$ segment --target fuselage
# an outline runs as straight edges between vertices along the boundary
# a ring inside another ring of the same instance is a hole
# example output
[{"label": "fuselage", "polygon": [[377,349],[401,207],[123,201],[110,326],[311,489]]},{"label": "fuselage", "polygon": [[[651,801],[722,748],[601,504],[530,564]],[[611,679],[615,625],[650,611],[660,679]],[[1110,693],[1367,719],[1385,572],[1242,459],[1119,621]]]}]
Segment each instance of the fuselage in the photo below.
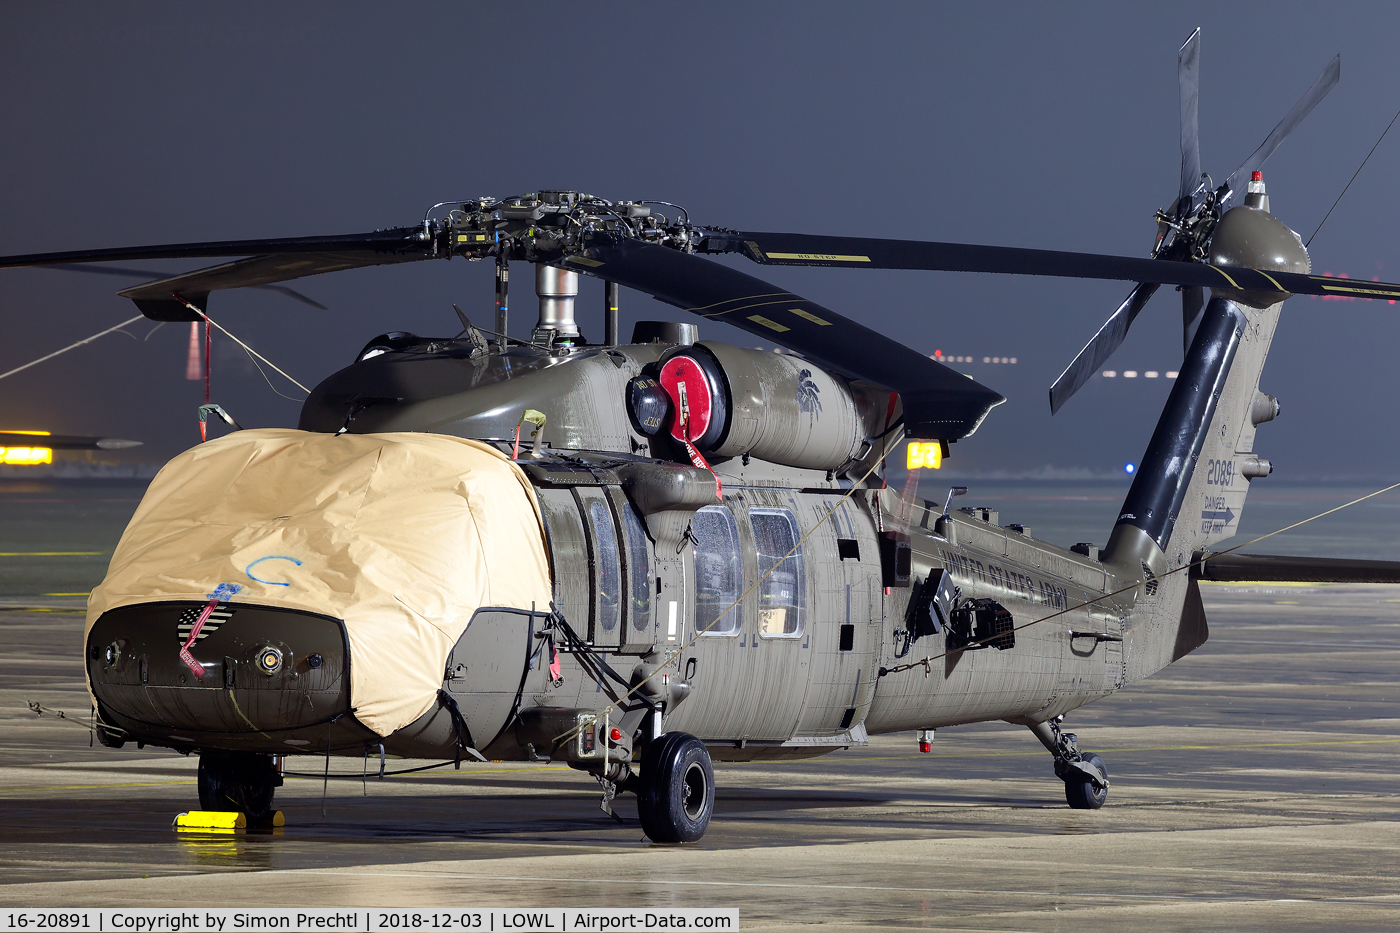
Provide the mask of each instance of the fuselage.
[{"label": "fuselage", "polygon": [[[986,510],[962,510],[940,520],[938,504],[904,500],[889,488],[848,489],[819,475],[800,487],[771,465],[735,462],[717,467],[725,500],[701,508],[690,521],[691,541],[663,575],[659,594],[635,598],[642,581],[595,564],[593,574],[563,582],[562,602],[579,620],[615,599],[598,591],[614,578],[625,582],[617,631],[591,628],[595,644],[628,640],[639,649],[656,644],[691,693],[667,715],[666,726],[690,732],[711,743],[714,757],[734,759],[803,755],[864,742],[864,735],[999,719],[1044,719],[1116,690],[1123,682],[1120,615],[1117,603],[1082,605],[1105,594],[1110,572],[1096,560],[999,526]],[[996,645],[962,647],[982,639],[942,623],[939,632],[910,639],[922,591],[946,569],[962,603],[987,599],[1008,611],[1016,632]],[[592,503],[625,501],[618,487],[576,485],[566,489],[541,489],[548,526],[572,523],[575,508],[593,554],[609,555],[587,517]],[[581,670],[568,670],[563,685],[544,694],[547,704],[580,708],[596,701],[597,687]],[[889,561],[882,561],[882,541],[908,539],[913,559],[908,585],[885,586]],[[929,665],[886,676],[881,671],[926,660]],[[664,561],[652,544],[642,561]],[[615,534],[620,542],[627,539],[625,523]]]},{"label": "fuselage", "polygon": [[[377,731],[360,722],[349,676],[358,660],[337,616],[228,602],[229,622],[212,628],[196,649],[209,676],[192,678],[176,656],[175,620],[200,610],[199,602],[154,602],[108,612],[91,626],[88,650],[90,682],[113,736],[181,748],[360,754],[367,745],[420,757],[458,757],[464,727],[475,747],[494,759],[564,755],[518,724],[525,710],[601,711],[636,728],[636,698],[644,692],[664,708],[665,725],[703,738],[718,759],[805,756],[863,743],[869,734],[995,719],[1038,721],[1076,707],[1123,685],[1120,602],[1081,605],[1111,588],[1111,572],[1091,556],[1040,542],[984,510],[959,510],[943,518],[937,505],[903,498],[871,471],[883,449],[871,444],[838,470],[805,469],[745,456],[714,459],[712,473],[691,465],[668,437],[644,432],[622,402],[629,383],[676,348],[661,344],[468,352],[443,339],[358,362],[317,387],[302,416],[303,430],[375,435],[410,430],[474,437],[513,457],[536,493],[554,606],[478,609],[443,663],[442,701],[407,726]],[[945,571],[958,606],[979,605],[926,631],[929,590]],[[514,437],[525,408],[548,415],[540,444]],[[856,391],[857,408],[873,436],[892,417]],[[285,670],[258,670],[258,652],[272,645],[287,659]],[[992,641],[978,626],[998,613],[1014,631]],[[578,637],[563,638],[551,611]],[[618,676],[599,676],[599,659]]]}]

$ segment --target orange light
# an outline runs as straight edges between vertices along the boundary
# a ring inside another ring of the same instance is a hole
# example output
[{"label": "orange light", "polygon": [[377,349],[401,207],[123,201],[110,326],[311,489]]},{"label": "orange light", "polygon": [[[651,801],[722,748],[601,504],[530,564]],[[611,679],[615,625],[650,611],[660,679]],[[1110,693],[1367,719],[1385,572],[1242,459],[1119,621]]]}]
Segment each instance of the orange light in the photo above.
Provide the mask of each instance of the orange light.
[{"label": "orange light", "polygon": [[35,465],[52,463],[52,449],[43,447],[7,447],[0,449],[0,463],[8,465]]},{"label": "orange light", "polygon": [[935,469],[941,468],[942,449],[940,441],[910,441],[907,447],[906,462],[907,469],[911,470],[924,468]]}]

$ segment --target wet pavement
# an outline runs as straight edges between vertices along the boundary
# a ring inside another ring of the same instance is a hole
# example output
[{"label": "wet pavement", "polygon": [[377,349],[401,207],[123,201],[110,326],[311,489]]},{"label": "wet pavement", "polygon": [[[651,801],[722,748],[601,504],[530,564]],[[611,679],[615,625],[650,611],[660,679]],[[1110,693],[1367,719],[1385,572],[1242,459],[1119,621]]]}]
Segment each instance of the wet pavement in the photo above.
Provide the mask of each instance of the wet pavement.
[{"label": "wet pavement", "polygon": [[[646,843],[628,798],[620,826],[602,812],[592,780],[561,765],[471,765],[378,780],[376,761],[334,759],[323,782],[324,758],[297,758],[277,800],[288,822],[277,834],[179,835],[170,826],[178,811],[196,808],[195,759],[155,750],[89,748],[86,728],[28,712],[27,700],[86,716],[80,653],[80,598],[6,599],[0,616],[0,905],[169,906],[738,906],[744,929],[789,929],[822,923],[842,929],[1115,930],[1396,929],[1400,914],[1400,589],[1362,586],[1206,586],[1212,638],[1201,650],[1146,681],[1073,714],[1065,726],[1106,760],[1114,784],[1103,811],[1070,811],[1043,750],[1025,728],[988,724],[939,731],[932,754],[919,755],[912,734],[875,738],[869,747],[802,762],[717,764],[717,816],[701,843],[679,848]],[[389,770],[422,763],[390,760]]]}]

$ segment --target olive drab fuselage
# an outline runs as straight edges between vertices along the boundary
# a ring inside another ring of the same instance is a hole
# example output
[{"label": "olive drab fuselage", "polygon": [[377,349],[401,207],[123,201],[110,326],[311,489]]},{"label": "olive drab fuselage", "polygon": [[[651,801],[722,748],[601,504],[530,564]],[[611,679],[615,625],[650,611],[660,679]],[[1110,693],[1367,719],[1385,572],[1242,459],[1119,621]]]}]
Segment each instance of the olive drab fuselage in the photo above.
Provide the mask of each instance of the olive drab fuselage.
[{"label": "olive drab fuselage", "polygon": [[[214,599],[124,604],[91,618],[85,661],[103,744],[134,741],[201,753],[201,798],[271,796],[265,757],[299,753],[564,761],[600,779],[606,811],[616,790],[636,790],[645,831],[663,842],[699,839],[714,804],[709,759],[809,757],[864,743],[874,734],[1000,719],[1028,726],[1051,753],[1071,807],[1098,808],[1109,790],[1105,763],[1058,727],[1062,714],[1161,670],[1208,639],[1198,578],[1400,582],[1400,564],[1213,554],[1235,532],[1250,485],[1273,470],[1255,451],[1256,429],[1280,411],[1258,385],[1283,302],[1293,293],[1394,301],[1400,285],[1315,276],[1302,238],[1270,214],[1261,168],[1270,153],[1339,80],[1339,56],[1247,161],[1218,185],[1200,170],[1197,124],[1199,29],[1179,50],[1181,184],[1147,258],[836,235],[750,232],[693,223],[687,210],[660,201],[613,201],[565,189],[433,205],[419,224],[364,233],[0,256],[0,267],[155,258],[244,257],[123,290],[152,320],[201,321],[212,292],[379,264],[460,258],[495,262],[495,332],[477,329],[462,311],[455,338],[385,333],[309,393],[298,428],[321,436],[435,434],[483,442],[508,458],[516,494],[532,490],[541,516],[511,510],[537,571],[526,607],[484,605],[434,645],[452,647],[418,670],[423,696],[378,733],[357,718],[352,673],[365,670],[335,615]],[[1124,280],[1137,285],[1050,389],[1052,413],[1097,373],[1161,284],[1181,290],[1185,357],[1116,522],[1102,544],[1049,545],[988,509],[925,501],[886,485],[883,462],[906,436],[946,446],[969,436],[1004,398],[991,388],[841,314],[704,256],[732,253],[762,265],[1003,273]],[[697,339],[696,325],[641,321],[629,343],[619,338],[617,296],[623,286],[786,349],[778,354]],[[508,336],[510,264],[533,263],[540,319],[526,341]],[[603,339],[590,345],[573,315],[580,274],[605,283]],[[187,631],[208,657],[197,685],[174,648]]]},{"label": "olive drab fuselage", "polygon": [[[294,749],[362,755],[366,743],[416,757],[460,757],[461,727],[489,758],[553,757],[588,764],[590,753],[578,744],[555,747],[560,722],[607,710],[607,723],[636,730],[640,698],[662,711],[666,730],[690,732],[722,759],[808,756],[864,743],[870,734],[990,719],[1040,720],[1076,707],[1123,685],[1121,599],[1071,611],[1051,623],[976,645],[998,608],[1016,627],[1098,597],[1117,579],[1093,558],[997,525],[993,514],[965,509],[941,518],[939,505],[907,498],[885,486],[876,469],[898,415],[889,395],[778,355],[713,344],[505,350],[437,340],[374,355],[339,372],[314,389],[300,428],[328,433],[409,430],[471,435],[517,457],[537,495],[554,588],[553,609],[578,641],[573,642],[539,613],[479,610],[444,666],[443,701],[410,726],[384,737],[356,724],[345,673],[356,660],[334,633],[334,620],[264,611],[256,637],[241,622],[221,628],[225,640],[268,641],[271,624],[289,654],[325,659],[298,681],[230,676],[228,691],[182,688],[163,633],[146,640],[123,630],[130,654],[148,654],[138,665],[88,664],[105,717],[133,738],[178,747],[203,723],[202,746],[280,754]],[[734,428],[710,447],[712,473],[693,465],[670,433],[645,433],[624,402],[632,383],[678,353],[706,353],[748,441],[821,468],[773,463],[734,449],[725,455]],[[97,648],[118,638],[114,629],[138,625],[134,608],[102,620],[91,635]],[[546,415],[541,442],[514,433],[526,408]],[[935,656],[925,669],[881,677],[882,669]],[[928,596],[942,581],[954,600],[933,610]],[[314,680],[319,691],[309,705],[298,701]]]},{"label": "olive drab fuselage", "polygon": [[[532,344],[490,342],[470,325],[455,339],[386,334],[314,389],[301,412],[300,430],[325,433],[429,432],[483,440],[514,459],[537,496],[553,589],[552,606],[478,611],[445,661],[439,701],[416,721],[383,736],[358,723],[345,680],[356,661],[347,643],[333,646],[335,619],[264,611],[255,630],[275,624],[288,656],[306,657],[314,640],[320,667],[256,680],[237,673],[265,637],[236,622],[211,635],[227,649],[224,691],[191,686],[164,646],[169,618],[197,607],[165,604],[100,620],[89,637],[89,676],[104,719],[129,737],[153,744],[281,754],[292,748],[361,755],[368,744],[416,757],[554,758],[606,773],[660,728],[697,735],[718,759],[809,756],[865,742],[870,734],[1001,719],[1036,726],[1150,674],[1202,644],[1208,633],[1195,581],[1180,571],[1205,549],[1233,534],[1251,480],[1268,472],[1253,452],[1255,426],[1277,410],[1257,386],[1281,304],[1264,295],[1228,290],[1210,299],[1117,525],[1104,547],[1050,545],[983,508],[950,510],[886,486],[881,465],[901,437],[901,397],[796,357],[694,340],[694,329],[653,322],[638,328],[651,341],[593,347],[549,333]],[[1280,253],[1297,237],[1251,204],[1228,213],[1220,228]],[[108,664],[103,647],[119,644],[121,657]]]}]

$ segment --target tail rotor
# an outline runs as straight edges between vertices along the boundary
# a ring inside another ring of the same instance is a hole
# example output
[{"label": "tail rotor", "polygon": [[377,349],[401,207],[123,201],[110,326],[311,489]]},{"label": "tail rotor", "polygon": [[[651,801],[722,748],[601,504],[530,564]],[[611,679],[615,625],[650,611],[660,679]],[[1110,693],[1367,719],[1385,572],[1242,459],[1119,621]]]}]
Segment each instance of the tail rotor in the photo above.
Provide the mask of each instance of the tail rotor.
[{"label": "tail rotor", "polygon": [[[1244,183],[1338,82],[1340,75],[1340,55],[1332,60],[1319,78],[1281,120],[1257,150],[1217,188],[1201,170],[1198,123],[1200,31],[1198,27],[1179,50],[1178,63],[1181,163],[1178,197],[1169,210],[1157,212],[1158,234],[1150,258],[1181,262],[1205,262],[1214,229]],[[1140,282],[1053,384],[1049,392],[1052,415],[1081,388],[1125,340],[1130,326],[1159,286]],[[1190,348],[1205,302],[1202,286],[1179,286],[1182,302],[1183,350]]]}]

